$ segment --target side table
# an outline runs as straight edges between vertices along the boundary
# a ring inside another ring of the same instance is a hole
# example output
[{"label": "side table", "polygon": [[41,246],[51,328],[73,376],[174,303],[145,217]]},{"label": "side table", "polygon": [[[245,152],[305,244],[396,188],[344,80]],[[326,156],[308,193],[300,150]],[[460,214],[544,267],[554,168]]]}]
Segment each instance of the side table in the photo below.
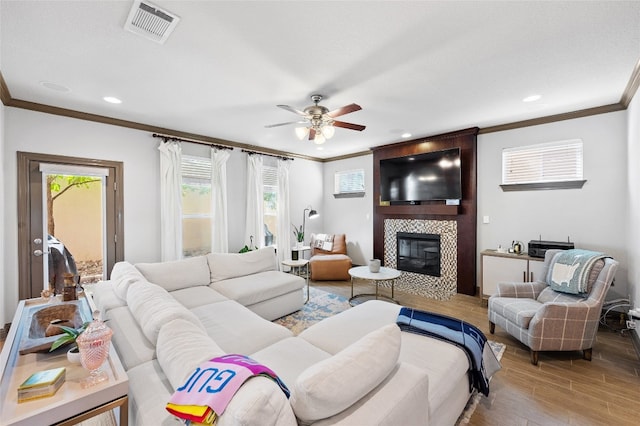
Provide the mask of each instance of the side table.
[{"label": "side table", "polygon": [[309,260],[303,259],[297,260],[284,260],[280,263],[285,266],[291,268],[291,273],[306,279],[307,294],[305,304],[309,302],[310,295],[309,288]]},{"label": "side table", "polygon": [[[380,267],[380,271],[375,273],[370,271],[368,266],[360,266],[358,267],[354,267],[348,270],[351,277],[351,297],[349,300],[350,306],[355,306],[358,298],[367,297],[375,297],[376,300],[382,298],[394,303],[399,304],[394,298],[394,290],[395,280],[402,275],[400,271],[392,268],[384,267]],[[375,282],[376,289],[375,293],[370,293],[354,295],[354,279],[361,279]],[[383,281],[391,281],[391,297],[379,294],[379,283]]]}]

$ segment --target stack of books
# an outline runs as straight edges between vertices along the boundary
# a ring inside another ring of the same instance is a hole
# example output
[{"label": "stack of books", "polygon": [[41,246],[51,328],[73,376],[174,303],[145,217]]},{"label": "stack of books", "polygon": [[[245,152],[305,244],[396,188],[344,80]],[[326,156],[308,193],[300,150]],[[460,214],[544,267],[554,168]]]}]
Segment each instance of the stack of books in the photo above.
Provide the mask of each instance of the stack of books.
[{"label": "stack of books", "polygon": [[66,369],[63,367],[36,372],[24,381],[18,388],[18,402],[21,403],[30,400],[51,396],[55,394],[65,381],[66,375]]}]

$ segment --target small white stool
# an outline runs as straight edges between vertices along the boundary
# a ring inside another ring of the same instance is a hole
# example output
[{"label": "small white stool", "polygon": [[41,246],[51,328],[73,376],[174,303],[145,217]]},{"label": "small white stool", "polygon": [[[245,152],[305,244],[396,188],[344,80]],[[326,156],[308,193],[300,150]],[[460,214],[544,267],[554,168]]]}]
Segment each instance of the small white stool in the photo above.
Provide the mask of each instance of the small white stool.
[{"label": "small white stool", "polygon": [[290,272],[298,276],[305,278],[306,282],[307,292],[307,297],[305,303],[308,303],[310,295],[309,288],[309,260],[303,259],[297,260],[284,260],[280,263],[285,266],[291,268]]}]

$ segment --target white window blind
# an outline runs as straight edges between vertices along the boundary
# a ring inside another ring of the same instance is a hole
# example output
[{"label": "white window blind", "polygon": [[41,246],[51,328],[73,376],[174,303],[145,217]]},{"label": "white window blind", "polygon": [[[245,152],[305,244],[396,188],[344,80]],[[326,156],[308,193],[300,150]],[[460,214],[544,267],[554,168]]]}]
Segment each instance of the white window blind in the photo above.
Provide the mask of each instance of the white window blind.
[{"label": "white window blind", "polygon": [[181,174],[184,181],[182,182],[196,184],[201,183],[210,184],[211,174],[211,160],[208,158],[183,155],[182,158],[181,169],[182,167]]},{"label": "white window blind", "polygon": [[334,176],[334,194],[345,194],[364,193],[365,189],[364,182],[364,168],[355,170],[336,172]]},{"label": "white window blind", "polygon": [[583,180],[583,140],[575,139],[504,149],[502,155],[502,185],[532,184],[543,184],[555,182],[570,182]]}]

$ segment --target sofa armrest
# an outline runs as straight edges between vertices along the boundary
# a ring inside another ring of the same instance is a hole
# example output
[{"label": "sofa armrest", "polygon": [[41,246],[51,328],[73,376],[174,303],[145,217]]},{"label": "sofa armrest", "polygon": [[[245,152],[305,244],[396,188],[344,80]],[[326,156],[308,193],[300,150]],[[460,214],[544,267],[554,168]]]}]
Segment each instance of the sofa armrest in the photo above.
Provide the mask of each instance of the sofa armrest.
[{"label": "sofa armrest", "polygon": [[497,284],[497,290],[495,294],[496,297],[528,298],[533,299],[537,299],[542,290],[547,287],[547,284],[539,281],[533,282],[501,282]]},{"label": "sofa armrest", "polygon": [[405,363],[398,363],[395,368],[382,383],[350,407],[336,415],[313,423],[314,426],[342,425],[409,425],[413,424],[425,425],[429,424],[429,415],[428,396],[429,382],[427,373],[415,366]]}]

